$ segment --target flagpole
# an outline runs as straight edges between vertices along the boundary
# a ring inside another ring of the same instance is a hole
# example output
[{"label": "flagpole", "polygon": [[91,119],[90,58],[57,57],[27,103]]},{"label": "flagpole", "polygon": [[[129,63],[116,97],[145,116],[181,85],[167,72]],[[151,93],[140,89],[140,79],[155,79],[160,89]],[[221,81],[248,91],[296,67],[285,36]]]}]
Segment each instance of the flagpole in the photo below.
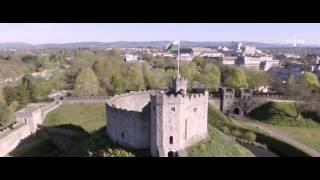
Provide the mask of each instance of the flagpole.
[{"label": "flagpole", "polygon": [[178,41],[178,78],[180,78],[179,66],[180,56],[180,41]]}]

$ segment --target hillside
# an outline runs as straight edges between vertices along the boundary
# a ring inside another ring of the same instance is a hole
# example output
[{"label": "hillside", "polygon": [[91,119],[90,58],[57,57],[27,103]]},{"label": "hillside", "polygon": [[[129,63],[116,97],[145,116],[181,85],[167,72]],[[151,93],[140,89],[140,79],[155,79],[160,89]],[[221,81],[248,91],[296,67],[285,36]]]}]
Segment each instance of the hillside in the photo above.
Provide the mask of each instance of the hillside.
[{"label": "hillside", "polygon": [[254,155],[248,150],[237,143],[229,139],[222,133],[214,127],[210,125],[208,126],[209,134],[210,138],[207,140],[196,145],[195,145],[188,149],[188,155],[191,157],[253,157]]},{"label": "hillside", "polygon": [[253,118],[254,119],[262,121],[269,124],[276,125],[284,126],[301,127],[320,127],[320,119],[315,113],[311,112],[302,112],[300,116],[296,119],[297,112],[294,106],[294,104],[290,103],[281,103],[269,102],[257,108],[250,112],[249,117]]},{"label": "hillside", "polygon": [[[127,48],[150,47],[156,47],[160,48],[167,45],[172,42],[168,40],[166,41],[129,41],[107,42],[85,42],[63,43],[51,43],[35,45],[26,43],[0,43],[0,49],[36,49],[59,48],[114,48]],[[181,41],[181,47],[207,47],[230,46],[232,41],[220,41],[222,42],[214,41],[197,42],[193,41]],[[292,44],[272,44],[268,43],[254,42],[242,41],[243,45],[251,46],[255,46],[258,48],[277,48],[292,47]],[[305,47],[318,47],[320,46],[314,45],[305,45]]]}]

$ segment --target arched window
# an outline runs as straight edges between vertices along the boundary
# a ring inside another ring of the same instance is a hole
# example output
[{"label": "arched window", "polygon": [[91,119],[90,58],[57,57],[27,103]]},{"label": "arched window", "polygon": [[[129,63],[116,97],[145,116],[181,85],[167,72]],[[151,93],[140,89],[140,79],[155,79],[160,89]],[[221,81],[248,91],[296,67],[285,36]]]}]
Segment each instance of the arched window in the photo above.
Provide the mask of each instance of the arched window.
[{"label": "arched window", "polygon": [[173,136],[170,136],[169,140],[170,144],[173,144]]},{"label": "arched window", "polygon": [[122,137],[123,139],[124,137],[124,133],[123,131],[121,135]]}]

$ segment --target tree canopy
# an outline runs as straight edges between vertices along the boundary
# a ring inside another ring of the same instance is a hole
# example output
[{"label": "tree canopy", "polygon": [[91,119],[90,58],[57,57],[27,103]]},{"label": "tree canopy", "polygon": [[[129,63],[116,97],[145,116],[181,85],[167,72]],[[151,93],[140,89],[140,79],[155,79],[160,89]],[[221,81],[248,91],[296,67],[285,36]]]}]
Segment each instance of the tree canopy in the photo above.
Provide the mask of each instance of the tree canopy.
[{"label": "tree canopy", "polygon": [[87,67],[81,69],[76,79],[75,86],[73,93],[73,95],[78,96],[91,96],[98,95],[99,91],[99,83],[97,78],[95,74],[91,68]]},{"label": "tree canopy", "polygon": [[247,78],[245,73],[241,68],[235,67],[236,68],[232,68],[230,73],[228,77],[226,77],[224,84],[226,86],[232,87],[235,88],[246,88],[248,87]]}]

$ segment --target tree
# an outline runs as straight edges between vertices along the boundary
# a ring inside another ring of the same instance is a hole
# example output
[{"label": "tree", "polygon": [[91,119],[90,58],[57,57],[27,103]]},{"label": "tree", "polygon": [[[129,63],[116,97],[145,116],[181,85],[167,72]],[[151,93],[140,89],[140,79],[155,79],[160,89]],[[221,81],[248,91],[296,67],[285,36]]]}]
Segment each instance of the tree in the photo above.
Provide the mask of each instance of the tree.
[{"label": "tree", "polygon": [[287,84],[292,85],[296,83],[295,75],[293,73],[289,73],[291,74],[289,75],[287,80]]},{"label": "tree", "polygon": [[248,87],[247,78],[245,73],[241,68],[237,68],[237,67],[232,69],[230,74],[225,80],[224,85],[227,86],[234,88],[246,88]]},{"label": "tree", "polygon": [[55,71],[48,81],[47,85],[50,87],[47,89],[51,90],[53,89],[56,90],[61,90],[66,89],[67,83],[67,77],[65,72],[61,70],[56,70],[58,71]]},{"label": "tree", "polygon": [[41,63],[38,56],[32,55],[26,55],[21,58],[23,62],[30,65],[34,68],[39,68],[41,65]]},{"label": "tree", "polygon": [[12,102],[9,106],[5,103],[4,102],[0,102],[0,124],[6,124],[11,122],[15,120],[15,112],[18,106],[18,103],[16,101]]},{"label": "tree", "polygon": [[305,85],[311,89],[316,91],[320,92],[319,89],[320,91],[320,84],[318,80],[318,77],[313,73],[309,72],[305,72],[301,77],[300,82],[301,83]]},{"label": "tree", "polygon": [[113,88],[113,92],[117,93],[121,93],[125,91],[125,86],[126,86],[124,77],[123,76],[119,71],[118,73],[116,73],[112,76],[111,81],[112,86]]},{"label": "tree", "polygon": [[9,109],[7,105],[3,102],[0,102],[0,123],[1,125],[6,124],[9,120],[10,115],[9,114]]},{"label": "tree", "polygon": [[0,86],[0,102],[6,101],[5,100],[3,90],[3,88],[4,87]]},{"label": "tree", "polygon": [[247,76],[248,86],[251,88],[256,88],[267,84],[268,78],[267,74],[264,71],[254,70],[250,72],[249,71]]},{"label": "tree", "polygon": [[131,66],[130,66],[127,72],[127,83],[128,81],[127,89],[130,90],[143,90],[145,88],[144,83],[144,78],[141,66],[139,65],[133,65]]},{"label": "tree", "polygon": [[196,69],[199,73],[194,73],[194,80],[195,80],[202,84],[205,88],[210,90],[210,91],[214,89],[214,87],[220,83],[221,76],[220,71],[218,67],[212,63],[207,63],[203,64],[203,67],[199,68],[200,72],[199,72],[196,67],[193,71],[196,72]]},{"label": "tree", "polygon": [[76,79],[75,86],[73,93],[73,95],[78,96],[93,96],[98,95],[99,91],[99,83],[97,78],[95,74],[91,68],[87,67],[88,68],[82,68],[79,73]]},{"label": "tree", "polygon": [[164,68],[167,69],[177,69],[177,61],[174,59],[166,59],[168,60],[164,61]]},{"label": "tree", "polygon": [[193,58],[192,63],[193,61],[196,65],[197,66],[203,67],[204,63],[205,63],[205,59],[202,57],[197,56]]},{"label": "tree", "polygon": [[162,57],[156,57],[156,59],[154,61],[155,68],[164,68],[164,61]]},{"label": "tree", "polygon": [[156,68],[154,69],[153,69],[148,73],[146,75],[147,85],[147,89],[162,89],[166,87],[168,87],[168,78],[171,78],[168,76],[171,76],[174,71],[174,70],[171,69],[166,72],[164,69]]},{"label": "tree", "polygon": [[41,80],[38,80],[34,86],[33,87],[31,91],[31,98],[32,102],[38,102],[46,98],[46,97],[49,93],[48,85],[45,81]]}]

